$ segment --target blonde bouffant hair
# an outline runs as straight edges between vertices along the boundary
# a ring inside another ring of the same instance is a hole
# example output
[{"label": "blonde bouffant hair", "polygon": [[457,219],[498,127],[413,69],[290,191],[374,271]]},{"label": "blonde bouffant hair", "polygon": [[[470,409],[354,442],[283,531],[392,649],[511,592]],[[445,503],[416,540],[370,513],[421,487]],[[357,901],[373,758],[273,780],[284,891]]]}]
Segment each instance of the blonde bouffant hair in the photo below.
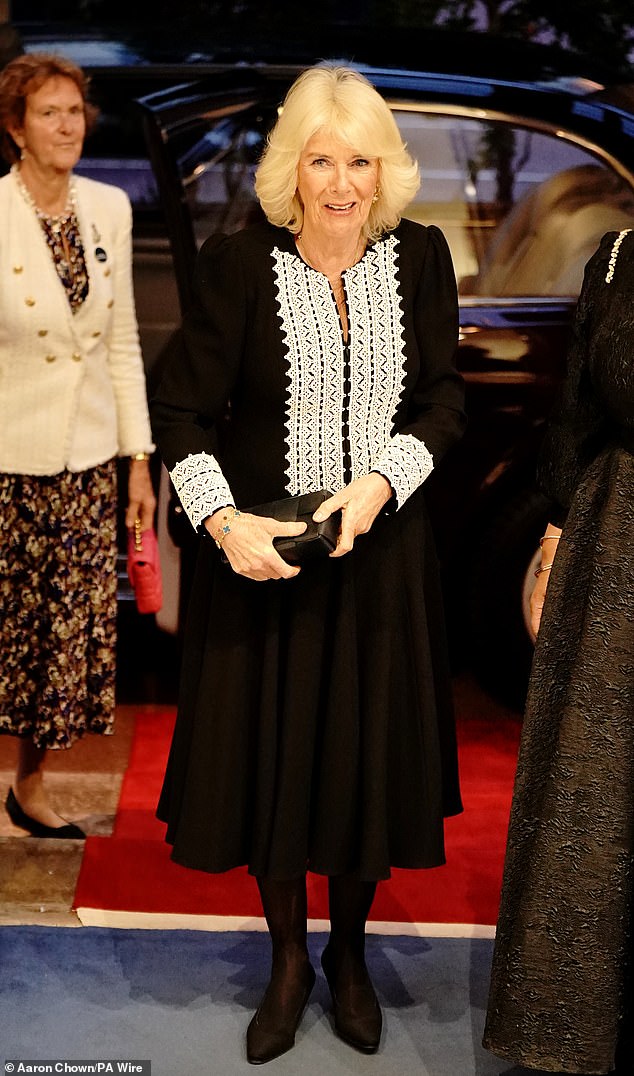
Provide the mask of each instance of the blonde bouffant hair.
[{"label": "blonde bouffant hair", "polygon": [[279,117],[268,138],[266,147],[256,173],[255,190],[266,217],[272,224],[289,229],[294,234],[301,232],[303,225],[303,207],[297,191],[299,159],[306,143],[321,130],[365,157],[379,159],[377,199],[373,202],[365,228],[366,238],[372,241],[397,226],[404,210],[414,197],[420,185],[419,167],[408,152],[392,113],[384,100],[366,78],[351,68],[321,64],[304,71],[290,89],[281,108]]}]

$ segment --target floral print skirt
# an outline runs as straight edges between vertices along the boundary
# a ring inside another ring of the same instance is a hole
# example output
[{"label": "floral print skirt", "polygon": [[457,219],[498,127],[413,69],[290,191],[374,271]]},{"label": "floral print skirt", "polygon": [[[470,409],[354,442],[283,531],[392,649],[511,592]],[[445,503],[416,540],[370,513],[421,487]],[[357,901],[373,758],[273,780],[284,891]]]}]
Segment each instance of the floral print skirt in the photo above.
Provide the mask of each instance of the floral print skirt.
[{"label": "floral print skirt", "polygon": [[81,472],[42,476],[0,474],[0,732],[31,738],[41,748],[67,748],[86,732],[111,734],[114,719],[116,616],[116,463],[112,461]]}]

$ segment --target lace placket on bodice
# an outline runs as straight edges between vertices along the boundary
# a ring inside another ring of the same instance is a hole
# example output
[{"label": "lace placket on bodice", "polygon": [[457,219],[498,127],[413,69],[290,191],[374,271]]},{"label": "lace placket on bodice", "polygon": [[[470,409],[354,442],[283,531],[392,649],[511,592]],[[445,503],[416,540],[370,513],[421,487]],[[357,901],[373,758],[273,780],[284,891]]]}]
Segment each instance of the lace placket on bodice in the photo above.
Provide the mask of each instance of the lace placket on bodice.
[{"label": "lace placket on bodice", "polygon": [[322,488],[340,489],[351,480],[369,472],[392,436],[394,420],[403,389],[405,361],[401,303],[397,285],[396,258],[397,241],[393,237],[368,249],[363,259],[344,272],[343,279],[348,325],[347,339],[334,292],[327,277],[308,266],[298,255],[275,248],[273,252],[277,300],[288,365],[289,387],[286,415],[287,489],[290,493]]}]

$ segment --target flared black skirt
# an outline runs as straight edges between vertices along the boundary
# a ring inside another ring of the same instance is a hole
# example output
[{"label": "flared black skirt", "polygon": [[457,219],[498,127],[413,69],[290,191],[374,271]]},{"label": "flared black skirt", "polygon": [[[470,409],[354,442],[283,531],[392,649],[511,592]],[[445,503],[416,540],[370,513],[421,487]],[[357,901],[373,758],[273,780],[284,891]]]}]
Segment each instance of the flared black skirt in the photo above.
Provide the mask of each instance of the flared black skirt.
[{"label": "flared black skirt", "polygon": [[294,580],[259,583],[242,578],[220,563],[214,543],[201,538],[189,610],[177,722],[158,814],[168,825],[167,834],[176,862],[214,873],[247,863],[252,874],[292,879],[309,869],[327,875],[354,872],[367,879],[388,878],[391,867],[432,867],[444,862],[443,817],[460,812],[455,735],[437,563],[420,491],[398,513],[378,517],[369,535],[358,537],[352,554],[309,564]]}]

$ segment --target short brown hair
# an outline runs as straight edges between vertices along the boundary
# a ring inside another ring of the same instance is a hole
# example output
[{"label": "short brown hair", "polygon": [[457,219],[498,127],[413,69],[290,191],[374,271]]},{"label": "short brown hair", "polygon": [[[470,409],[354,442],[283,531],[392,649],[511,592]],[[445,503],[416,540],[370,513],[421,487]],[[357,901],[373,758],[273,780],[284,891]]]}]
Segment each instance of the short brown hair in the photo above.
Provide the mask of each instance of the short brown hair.
[{"label": "short brown hair", "polygon": [[72,80],[82,96],[87,133],[95,127],[99,109],[88,101],[89,79],[80,67],[65,57],[52,54],[32,52],[19,55],[7,64],[0,74],[0,153],[10,164],[20,159],[20,152],[9,132],[8,127],[22,128],[25,118],[27,97],[38,90],[52,77],[63,77]]}]

